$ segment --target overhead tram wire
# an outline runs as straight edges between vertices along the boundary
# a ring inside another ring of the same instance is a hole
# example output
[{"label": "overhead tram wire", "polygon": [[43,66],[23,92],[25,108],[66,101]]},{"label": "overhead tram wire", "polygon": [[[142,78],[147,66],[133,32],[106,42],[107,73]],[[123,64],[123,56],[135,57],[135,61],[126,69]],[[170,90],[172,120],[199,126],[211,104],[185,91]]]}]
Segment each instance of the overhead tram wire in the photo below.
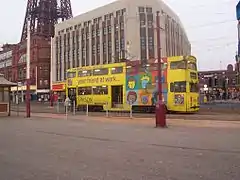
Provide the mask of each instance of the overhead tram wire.
[{"label": "overhead tram wire", "polygon": [[204,39],[190,40],[191,43],[208,42],[215,42],[219,40],[234,39],[235,39],[235,37],[227,36],[221,36],[223,37],[212,38]]},{"label": "overhead tram wire", "polygon": [[231,20],[227,20],[223,21],[215,22],[205,24],[199,25],[188,27],[188,29],[192,29],[205,27],[209,27],[214,26],[220,24],[224,24],[232,22],[233,22],[237,21],[235,19],[233,20],[232,18]]},{"label": "overhead tram wire", "polygon": [[193,46],[192,45],[192,49],[200,51],[198,50],[204,50],[204,52],[208,51],[206,52],[211,52],[215,50],[215,49],[224,48],[228,48],[229,47],[238,44],[235,42],[230,42],[228,43],[223,44],[225,45],[211,46],[208,47],[206,46],[205,45],[206,49],[201,47]]},{"label": "overhead tram wire", "polygon": [[[228,3],[234,3],[237,1],[235,0],[227,0],[229,1],[224,0],[222,1],[218,0],[217,2],[209,3],[202,4],[190,6],[187,8],[194,8],[195,10],[199,8],[200,9],[206,7],[207,7],[210,5],[208,4],[213,5],[217,3],[219,4],[217,5],[222,5],[220,4],[224,5]],[[173,1],[166,2],[169,4],[172,4],[176,2],[179,2],[179,0],[175,0]]]}]

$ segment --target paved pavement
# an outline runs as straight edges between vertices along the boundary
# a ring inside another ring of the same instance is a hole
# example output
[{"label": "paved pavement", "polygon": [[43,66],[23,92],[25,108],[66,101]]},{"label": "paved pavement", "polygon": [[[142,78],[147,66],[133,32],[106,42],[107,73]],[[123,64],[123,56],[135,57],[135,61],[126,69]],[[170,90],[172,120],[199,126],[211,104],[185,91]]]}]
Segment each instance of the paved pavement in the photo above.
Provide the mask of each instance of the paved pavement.
[{"label": "paved pavement", "polygon": [[[186,121],[180,121],[172,120],[171,126],[166,129],[159,129],[153,128],[152,124],[142,123],[128,123],[116,120],[114,122],[102,120],[78,119],[77,121],[73,119],[65,120],[60,114],[59,117],[33,117],[29,119],[20,118],[0,118],[0,177],[4,180],[76,180],[84,179],[89,180],[240,180],[240,122],[222,122],[220,126],[203,126],[207,121],[190,121],[194,126],[185,126]],[[210,122],[217,125],[220,122]]]}]

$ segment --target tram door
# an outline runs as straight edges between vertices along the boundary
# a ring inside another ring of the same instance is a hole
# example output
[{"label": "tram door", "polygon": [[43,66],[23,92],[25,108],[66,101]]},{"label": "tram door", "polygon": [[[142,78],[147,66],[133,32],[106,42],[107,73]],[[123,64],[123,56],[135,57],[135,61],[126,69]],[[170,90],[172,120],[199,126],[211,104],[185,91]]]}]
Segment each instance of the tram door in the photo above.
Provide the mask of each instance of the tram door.
[{"label": "tram door", "polygon": [[71,101],[75,101],[76,104],[76,88],[68,88],[68,97],[69,97]]},{"label": "tram door", "polygon": [[111,87],[112,107],[115,108],[120,107],[118,106],[123,104],[123,86],[121,85],[119,86],[113,86]]}]

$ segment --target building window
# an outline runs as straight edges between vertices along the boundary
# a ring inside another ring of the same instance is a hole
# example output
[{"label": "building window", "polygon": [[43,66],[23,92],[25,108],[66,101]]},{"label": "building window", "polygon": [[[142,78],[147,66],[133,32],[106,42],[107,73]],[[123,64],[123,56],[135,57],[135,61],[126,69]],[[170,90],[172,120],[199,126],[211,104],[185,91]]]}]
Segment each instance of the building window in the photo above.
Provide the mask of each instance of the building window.
[{"label": "building window", "polygon": [[111,34],[111,26],[108,26],[107,29],[108,29],[108,33]]},{"label": "building window", "polygon": [[145,12],[145,8],[143,7],[138,7],[138,12],[140,13],[144,13]]},{"label": "building window", "polygon": [[86,48],[85,48],[83,43],[82,51],[81,56],[82,54],[82,66],[86,66],[86,61],[85,63],[86,55]]},{"label": "building window", "polygon": [[120,48],[119,50],[119,40],[117,38],[115,41],[115,48],[116,52],[119,52]]},{"label": "building window", "polygon": [[114,25],[115,36],[118,36],[119,29],[119,25],[117,24]]},{"label": "building window", "polygon": [[152,25],[153,21],[153,14],[149,14],[148,17],[148,45],[149,57],[150,59],[155,57],[154,41],[154,29]]},{"label": "building window", "polygon": [[121,50],[125,50],[125,41],[123,37],[120,42],[120,46]]},{"label": "building window", "polygon": [[100,31],[101,30],[97,29],[97,34],[98,38],[100,35]]},{"label": "building window", "polygon": [[95,55],[96,53],[96,45],[93,45],[92,48],[92,54]]},{"label": "building window", "polygon": [[139,15],[140,19],[139,18],[140,22],[140,30],[139,28],[140,34],[140,45],[141,59],[143,62],[144,63],[148,63],[146,62],[147,60],[147,44],[146,40],[147,34],[145,23],[146,25],[146,17],[145,13],[140,13],[140,17]]},{"label": "building window", "polygon": [[152,8],[151,7],[147,7],[146,10],[147,13],[152,13]]},{"label": "building window", "polygon": [[97,44],[97,54],[100,54],[100,44]]},{"label": "building window", "polygon": [[151,47],[153,46],[153,37],[149,37],[148,40],[148,46]]},{"label": "building window", "polygon": [[95,38],[96,34],[96,31],[94,29],[92,32],[92,38]]},{"label": "building window", "polygon": [[140,46],[141,44],[141,49],[145,49],[146,45],[146,38],[144,37],[140,37],[140,44],[141,42]]},{"label": "building window", "polygon": [[106,53],[107,51],[107,47],[106,42],[103,42],[103,53]]},{"label": "building window", "polygon": [[44,80],[44,85],[47,86],[49,85],[48,80]]},{"label": "building window", "polygon": [[103,29],[103,34],[106,35],[107,33],[107,28],[105,26]]}]

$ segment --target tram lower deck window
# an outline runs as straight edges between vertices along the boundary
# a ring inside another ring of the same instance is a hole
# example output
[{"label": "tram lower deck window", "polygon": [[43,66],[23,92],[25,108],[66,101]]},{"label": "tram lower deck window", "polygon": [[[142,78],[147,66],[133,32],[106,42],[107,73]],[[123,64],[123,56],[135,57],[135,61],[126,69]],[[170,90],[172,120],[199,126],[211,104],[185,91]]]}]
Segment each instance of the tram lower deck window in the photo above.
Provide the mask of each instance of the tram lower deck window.
[{"label": "tram lower deck window", "polygon": [[79,87],[78,90],[78,95],[91,95],[92,93],[92,87]]},{"label": "tram lower deck window", "polygon": [[98,95],[107,95],[108,93],[108,87],[106,86],[95,86],[97,87],[93,87],[93,94]]},{"label": "tram lower deck window", "polygon": [[170,90],[171,92],[184,93],[186,92],[186,81],[178,81],[180,82],[175,82],[170,84]]}]

